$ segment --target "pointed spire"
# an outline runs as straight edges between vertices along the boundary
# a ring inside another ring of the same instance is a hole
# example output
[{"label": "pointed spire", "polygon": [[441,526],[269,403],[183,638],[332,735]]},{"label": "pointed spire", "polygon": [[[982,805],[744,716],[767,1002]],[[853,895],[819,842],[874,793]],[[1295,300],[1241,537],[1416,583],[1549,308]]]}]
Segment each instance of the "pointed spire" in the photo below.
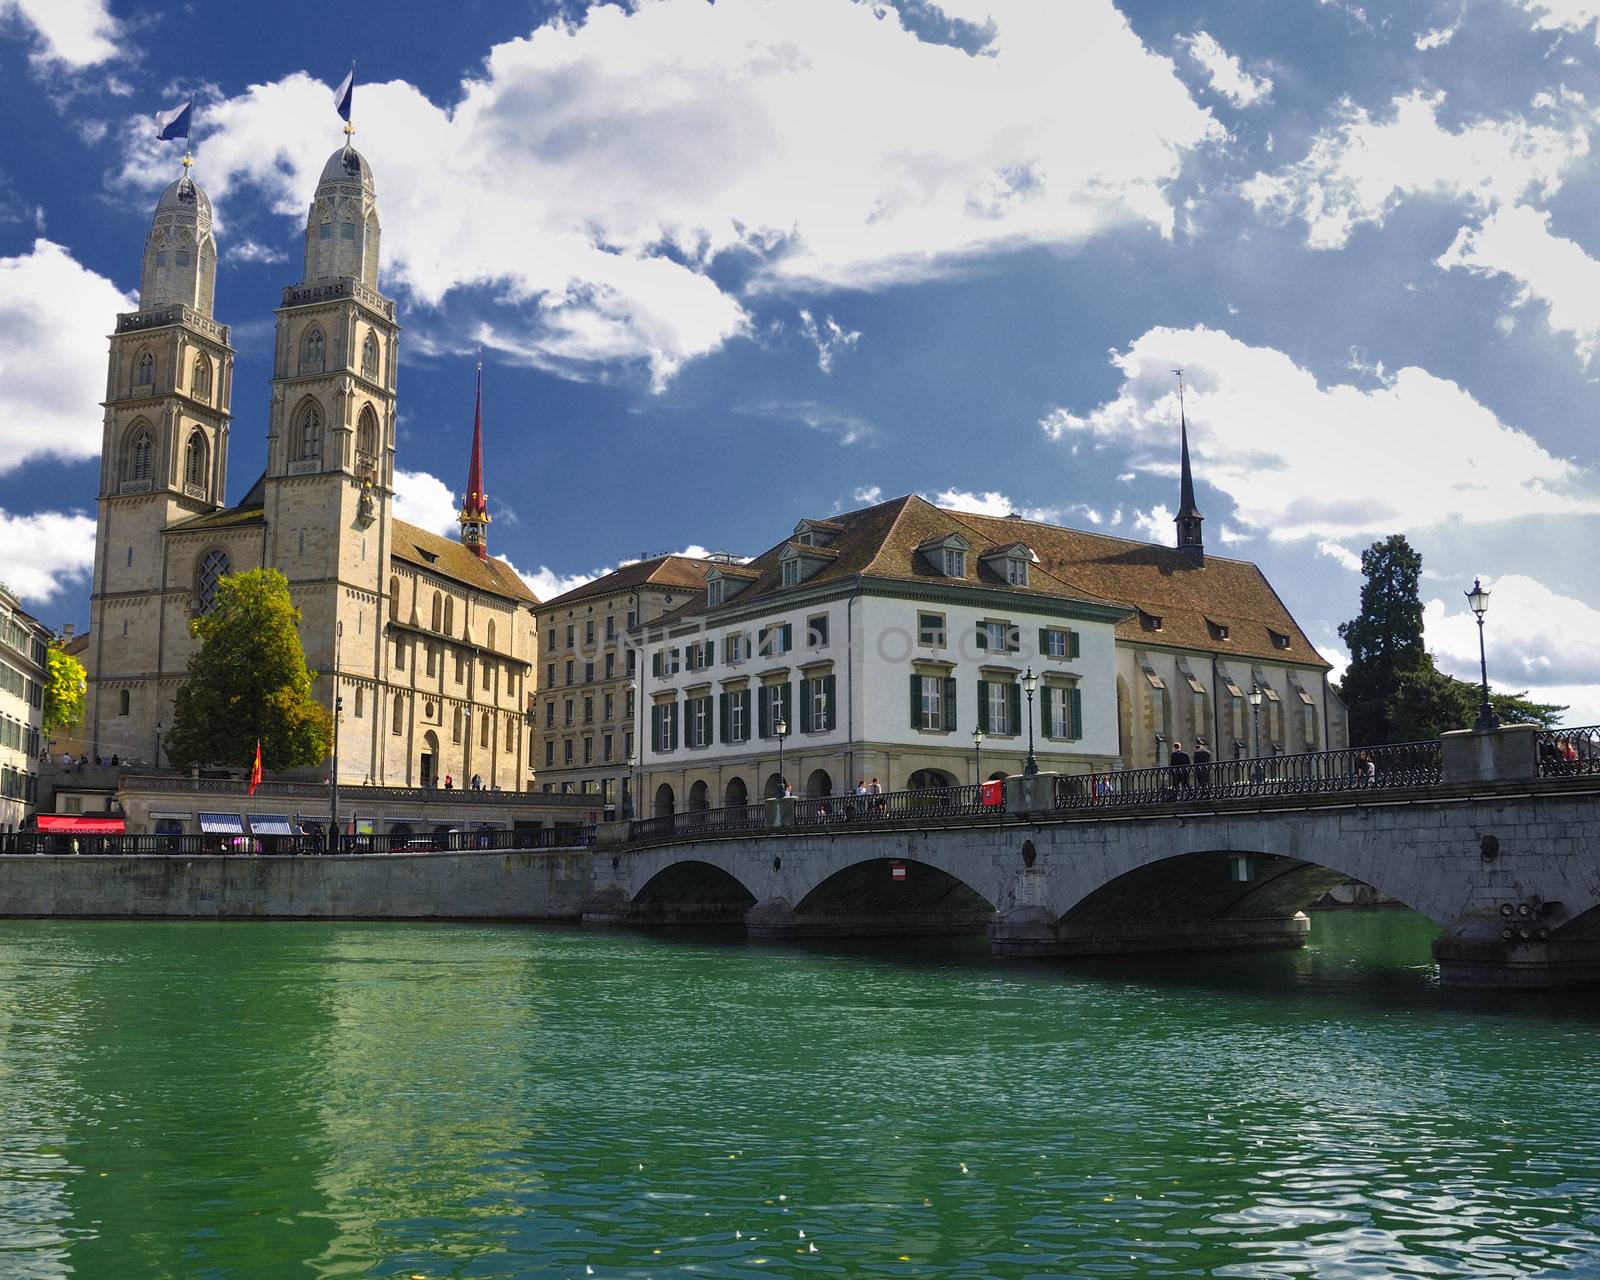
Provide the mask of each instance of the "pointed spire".
[{"label": "pointed spire", "polygon": [[1173,370],[1177,378],[1180,407],[1181,464],[1180,469],[1180,505],[1175,521],[1177,528],[1177,546],[1186,551],[1197,566],[1204,563],[1202,527],[1203,518],[1199,511],[1195,497],[1187,434],[1183,373],[1181,367]]},{"label": "pointed spire", "polygon": [[487,560],[487,525],[490,521],[483,481],[482,450],[481,381],[482,360],[477,363],[477,384],[473,436],[466,493],[458,519],[461,526],[461,542],[483,560]]}]

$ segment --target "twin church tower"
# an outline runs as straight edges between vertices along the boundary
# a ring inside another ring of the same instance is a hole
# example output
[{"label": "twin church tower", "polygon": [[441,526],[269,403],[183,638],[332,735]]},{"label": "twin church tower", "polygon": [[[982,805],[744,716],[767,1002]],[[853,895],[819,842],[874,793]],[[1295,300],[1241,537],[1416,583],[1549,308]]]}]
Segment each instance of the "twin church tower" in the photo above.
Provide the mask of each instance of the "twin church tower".
[{"label": "twin church tower", "polygon": [[151,760],[194,647],[187,622],[212,607],[220,576],[262,566],[281,570],[302,613],[301,637],[320,701],[341,704],[339,775],[344,782],[417,786],[446,777],[517,790],[527,777],[526,695],[532,686],[534,597],[510,566],[487,555],[487,511],[482,473],[480,400],[457,542],[393,517],[398,327],[395,303],[378,288],[380,222],[373,176],[367,161],[348,143],[325,164],[307,218],[302,282],[285,288],[277,312],[264,472],[234,506],[224,506],[234,355],[228,327],[213,318],[217,260],[209,198],[187,173],[162,193],[145,246],[138,311],[119,315],[110,341],[89,648],[88,750],[95,755]]}]

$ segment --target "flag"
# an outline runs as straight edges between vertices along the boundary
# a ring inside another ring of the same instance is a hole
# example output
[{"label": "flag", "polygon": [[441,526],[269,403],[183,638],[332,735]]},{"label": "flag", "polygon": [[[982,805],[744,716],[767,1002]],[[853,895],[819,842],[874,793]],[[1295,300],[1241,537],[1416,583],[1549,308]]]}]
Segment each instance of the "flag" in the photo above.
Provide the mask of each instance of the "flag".
[{"label": "flag", "polygon": [[187,140],[190,136],[190,131],[194,102],[192,98],[186,102],[156,116],[159,140],[169,140],[180,138]]},{"label": "flag", "polygon": [[1004,803],[1004,780],[996,779],[980,783],[980,791],[981,803],[983,807],[1001,807]]},{"label": "flag", "polygon": [[258,739],[254,759],[249,781],[248,795],[253,797],[262,780],[262,768],[260,744]]},{"label": "flag", "polygon": [[338,113],[348,124],[351,119],[354,79],[355,73],[353,65],[351,70],[334,94],[334,102]]}]

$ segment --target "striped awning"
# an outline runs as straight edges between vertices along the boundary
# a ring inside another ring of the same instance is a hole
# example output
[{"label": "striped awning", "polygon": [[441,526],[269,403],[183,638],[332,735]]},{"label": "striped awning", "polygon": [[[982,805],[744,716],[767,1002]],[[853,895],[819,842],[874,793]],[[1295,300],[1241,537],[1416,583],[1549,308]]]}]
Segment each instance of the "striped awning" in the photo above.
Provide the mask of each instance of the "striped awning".
[{"label": "striped awning", "polygon": [[295,833],[286,816],[276,815],[261,815],[251,814],[249,820],[252,833],[256,835],[291,835]]},{"label": "striped awning", "polygon": [[242,816],[235,814],[209,813],[202,812],[199,816],[201,831],[208,834],[227,834],[244,835]]}]

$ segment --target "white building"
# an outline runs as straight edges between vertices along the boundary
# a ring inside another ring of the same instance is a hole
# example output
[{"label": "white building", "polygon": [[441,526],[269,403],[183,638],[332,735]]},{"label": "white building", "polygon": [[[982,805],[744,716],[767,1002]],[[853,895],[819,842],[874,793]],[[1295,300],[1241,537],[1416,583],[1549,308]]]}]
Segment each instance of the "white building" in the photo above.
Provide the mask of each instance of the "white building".
[{"label": "white building", "polygon": [[15,831],[36,804],[45,684],[47,680],[47,651],[51,636],[44,626],[21,610],[18,600],[0,585],[0,831]]}]

